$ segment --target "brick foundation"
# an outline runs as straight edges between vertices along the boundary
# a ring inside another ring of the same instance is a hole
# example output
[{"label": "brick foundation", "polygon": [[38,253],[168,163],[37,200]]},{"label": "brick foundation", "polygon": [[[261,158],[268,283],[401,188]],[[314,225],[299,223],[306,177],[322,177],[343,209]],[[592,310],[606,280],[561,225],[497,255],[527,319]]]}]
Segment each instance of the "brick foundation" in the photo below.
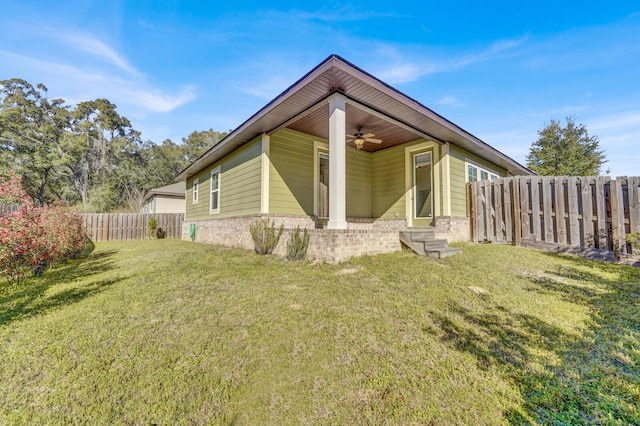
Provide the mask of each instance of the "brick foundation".
[{"label": "brick foundation", "polygon": [[282,223],[285,229],[273,254],[286,256],[286,245],[291,233],[299,226],[308,230],[310,234],[310,240],[307,255],[309,259],[319,260],[333,263],[343,261],[355,256],[366,255],[372,255],[399,251],[401,246],[398,236],[398,231],[406,228],[406,221],[402,219],[377,220],[373,219],[348,218],[348,229],[344,230],[316,229],[316,222],[313,217],[297,215],[248,215],[235,217],[198,221],[184,221],[182,231],[182,240],[189,240],[189,230],[191,224],[196,224],[195,242],[216,244],[253,250],[254,246],[249,230],[250,224],[256,220],[263,219],[273,220],[278,228]]},{"label": "brick foundation", "polygon": [[435,217],[435,236],[439,239],[446,239],[448,243],[470,241],[471,236],[470,231],[470,222],[468,217],[446,216]]},{"label": "brick foundation", "polygon": [[[249,230],[250,224],[256,220],[263,219],[273,220],[278,228],[282,223],[285,229],[273,254],[285,256],[288,239],[297,226],[308,229],[310,236],[307,258],[333,263],[340,262],[355,256],[383,254],[402,250],[398,232],[407,229],[406,220],[401,218],[389,219],[347,218],[348,230],[316,229],[316,221],[314,217],[299,215],[262,215],[258,214],[198,221],[184,221],[182,231],[182,240],[189,240],[190,224],[196,223],[195,241],[254,250],[254,245]],[[435,223],[436,238],[442,238],[452,242],[469,240],[469,220],[465,217],[437,217]]]}]

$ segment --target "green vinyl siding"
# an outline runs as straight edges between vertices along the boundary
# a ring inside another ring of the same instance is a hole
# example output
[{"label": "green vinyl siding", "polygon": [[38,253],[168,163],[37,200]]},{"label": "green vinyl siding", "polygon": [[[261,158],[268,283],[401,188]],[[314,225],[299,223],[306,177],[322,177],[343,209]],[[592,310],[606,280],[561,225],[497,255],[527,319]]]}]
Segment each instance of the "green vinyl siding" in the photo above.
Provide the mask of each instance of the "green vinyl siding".
[{"label": "green vinyl siding", "polygon": [[[285,129],[271,136],[269,156],[270,160],[269,213],[286,214],[303,214],[314,215],[314,188],[317,178],[314,174],[314,164],[315,160],[314,142],[320,142],[326,144],[325,140],[289,129]],[[346,215],[352,217],[371,217],[370,155],[366,152],[347,148],[346,155],[347,168],[346,173],[346,196],[347,200]],[[326,152],[324,148],[320,151]]]},{"label": "green vinyl siding", "polygon": [[[219,217],[225,217],[248,214],[260,213],[261,179],[261,155],[262,149],[261,138],[258,137],[196,175],[188,179],[187,183],[186,206],[186,220],[198,220]],[[221,166],[219,198],[220,214],[210,214],[210,171]],[[196,177],[199,181],[198,196],[198,204],[192,204],[192,192],[193,182]]]},{"label": "green vinyl siding", "polygon": [[285,129],[272,135],[270,139],[269,212],[277,214],[304,214],[313,215],[314,174],[314,140],[312,136],[290,130]]},{"label": "green vinyl siding", "polygon": [[371,153],[371,160],[372,210],[373,217],[382,218],[405,217],[406,206],[405,205],[405,146],[402,145]]},{"label": "green vinyl siding", "polygon": [[501,177],[507,176],[507,171],[489,162],[450,144],[450,173],[451,201],[451,214],[454,216],[467,216],[466,172],[466,160],[495,172]]},{"label": "green vinyl siding", "polygon": [[351,148],[347,148],[346,153],[346,215],[349,217],[363,217],[368,218],[372,216],[372,194],[370,180],[371,182],[371,154],[367,152],[358,150]]}]

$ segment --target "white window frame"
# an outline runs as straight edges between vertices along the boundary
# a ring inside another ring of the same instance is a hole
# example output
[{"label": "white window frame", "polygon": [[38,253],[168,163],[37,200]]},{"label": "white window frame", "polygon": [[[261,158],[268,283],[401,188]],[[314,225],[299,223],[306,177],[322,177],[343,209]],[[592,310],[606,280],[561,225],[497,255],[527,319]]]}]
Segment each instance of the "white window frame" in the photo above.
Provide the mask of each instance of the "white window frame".
[{"label": "white window frame", "polygon": [[465,180],[467,183],[470,182],[469,177],[469,167],[474,167],[477,171],[476,175],[477,181],[482,181],[481,176],[484,171],[487,175],[487,179],[484,180],[493,181],[500,178],[500,174],[496,172],[483,166],[481,166],[476,163],[472,162],[467,159],[465,162]]},{"label": "white window frame", "polygon": [[[210,214],[220,214],[220,199],[221,177],[221,170],[220,165],[211,171],[210,176]],[[214,197],[213,196],[214,192],[217,193],[217,207],[213,209],[213,201]],[[217,181],[218,185],[216,189],[213,188],[213,176],[217,174]]]},{"label": "white window frame", "polygon": [[192,204],[198,204],[199,192],[199,179],[197,178],[193,179],[192,190],[193,195]]}]

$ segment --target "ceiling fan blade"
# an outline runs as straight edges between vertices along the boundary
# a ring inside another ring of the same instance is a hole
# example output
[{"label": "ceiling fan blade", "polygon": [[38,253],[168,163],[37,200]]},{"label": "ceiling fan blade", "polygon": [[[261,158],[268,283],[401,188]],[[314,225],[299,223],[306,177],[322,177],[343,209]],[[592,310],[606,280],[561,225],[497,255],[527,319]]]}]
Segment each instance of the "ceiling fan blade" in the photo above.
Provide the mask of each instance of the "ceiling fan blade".
[{"label": "ceiling fan blade", "polygon": [[372,133],[367,133],[362,135],[363,139],[372,138],[376,135]]},{"label": "ceiling fan blade", "polygon": [[364,138],[366,142],[374,143],[377,144],[381,144],[382,142],[382,140],[381,139],[371,138]]}]

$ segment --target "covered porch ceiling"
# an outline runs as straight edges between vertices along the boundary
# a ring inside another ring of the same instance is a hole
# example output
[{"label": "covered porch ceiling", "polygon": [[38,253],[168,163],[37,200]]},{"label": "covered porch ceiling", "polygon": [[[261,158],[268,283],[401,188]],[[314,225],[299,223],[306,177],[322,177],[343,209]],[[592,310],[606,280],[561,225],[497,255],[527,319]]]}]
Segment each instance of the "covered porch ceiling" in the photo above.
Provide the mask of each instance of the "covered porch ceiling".
[{"label": "covered porch ceiling", "polygon": [[[375,138],[383,141],[379,144],[366,142],[362,150],[372,152],[413,141],[424,136],[399,126],[385,119],[370,113],[353,104],[347,103],[346,108],[346,134],[354,135],[360,126],[363,134],[373,133]],[[324,103],[310,109],[298,119],[287,125],[288,128],[326,140],[329,138],[329,107],[328,103]],[[347,140],[347,146],[356,147],[352,141]]]},{"label": "covered porch ceiling", "polygon": [[375,133],[375,138],[383,140],[381,144],[365,143],[364,149],[368,151],[384,149],[418,139],[425,138],[441,143],[450,143],[502,167],[513,175],[532,174],[528,169],[418,102],[336,55],[332,55],[299,80],[233,131],[224,139],[196,160],[179,174],[176,180],[185,180],[261,134],[272,134],[284,128],[289,128],[328,140],[328,97],[339,91],[346,99],[346,134],[354,134],[360,125],[363,133]]}]

